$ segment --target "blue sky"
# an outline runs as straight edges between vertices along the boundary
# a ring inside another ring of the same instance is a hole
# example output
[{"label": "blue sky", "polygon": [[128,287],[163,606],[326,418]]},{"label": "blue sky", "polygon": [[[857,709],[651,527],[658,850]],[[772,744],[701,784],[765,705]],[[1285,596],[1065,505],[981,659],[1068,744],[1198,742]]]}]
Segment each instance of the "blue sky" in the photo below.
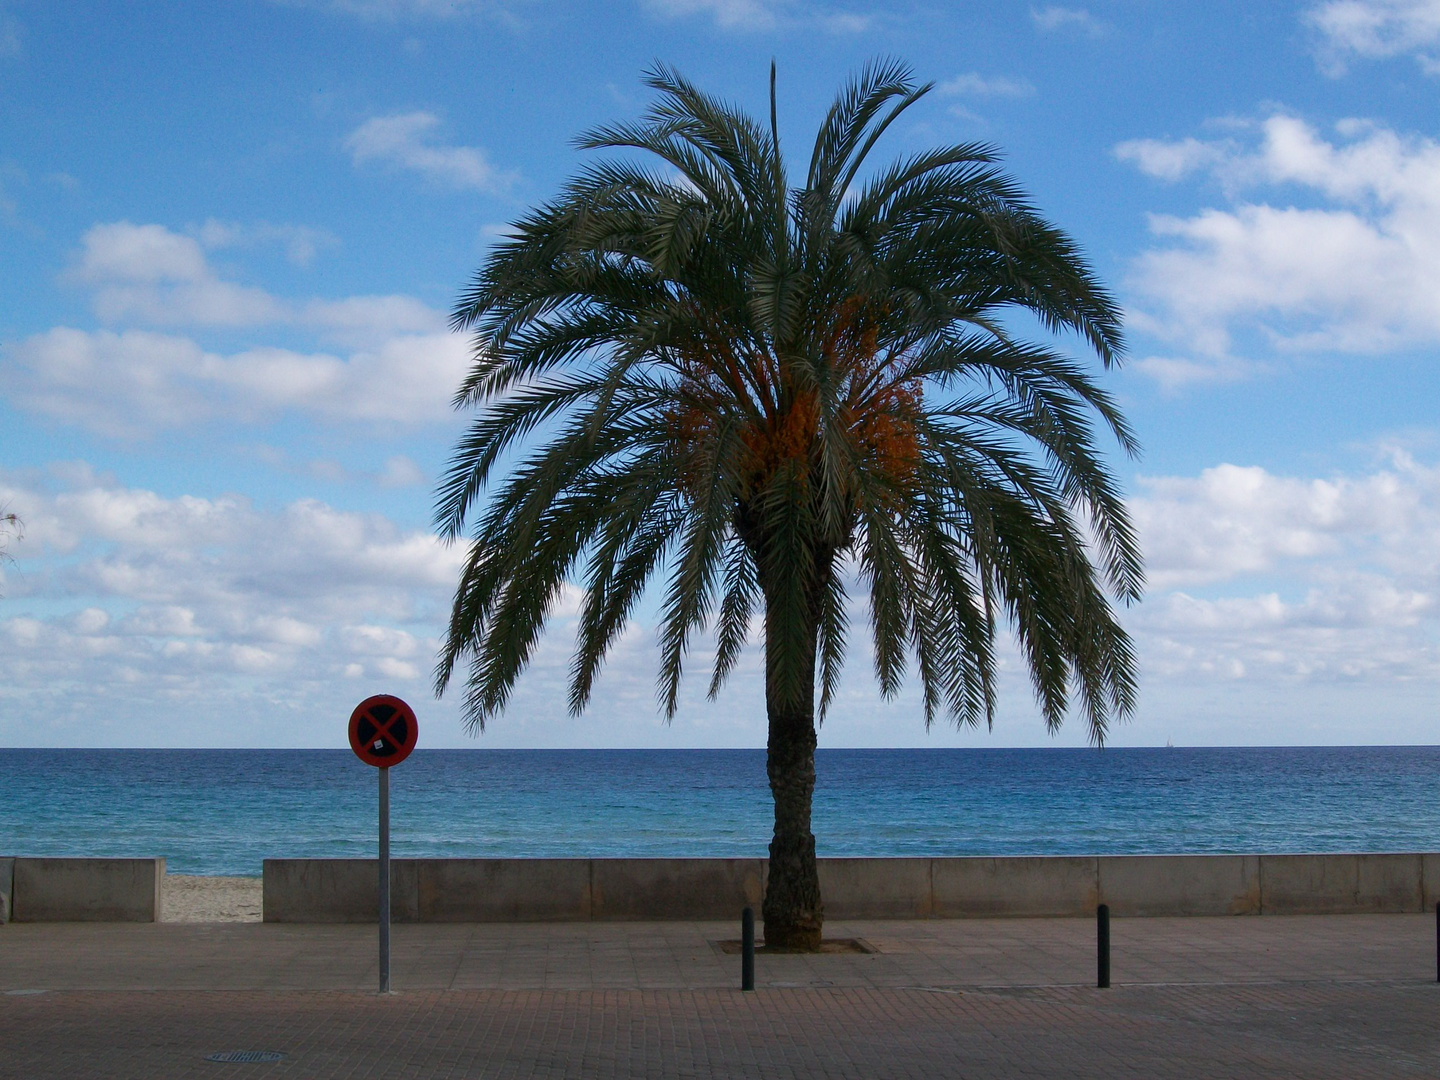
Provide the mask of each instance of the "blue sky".
[{"label": "blue sky", "polygon": [[[870,58],[898,56],[937,88],[889,138],[893,156],[945,141],[993,141],[1042,210],[1076,237],[1126,307],[1132,358],[1108,379],[1146,446],[1141,461],[1117,461],[1147,553],[1151,588],[1126,618],[1141,652],[1142,706],[1116,744],[1434,743],[1440,679],[1440,433],[1436,417],[1440,300],[1440,0],[1319,0],[1271,5],[1115,0],[1078,4],[793,4],[779,0],[626,0],[604,5],[395,0],[127,4],[0,2],[0,502],[24,518],[0,598],[0,742],[11,745],[340,746],[350,706],[377,690],[403,694],[419,709],[426,745],[469,745],[452,699],[433,701],[428,679],[460,555],[429,535],[431,487],[463,422],[447,405],[466,360],[466,342],[446,332],[446,311],[504,224],[552,193],[581,160],[570,139],[589,125],[638,115],[647,101],[639,76],[657,58],[756,113],[764,110],[769,59],[778,61],[782,140],[800,157],[836,87]],[[715,705],[697,679],[676,722],[664,726],[654,705],[653,625],[643,613],[619,646],[585,717],[563,711],[568,609],[563,608],[509,709],[482,738],[493,746],[760,746],[765,736],[753,656]],[[913,691],[881,703],[859,647],[821,745],[1034,745],[1083,743],[1082,723],[1047,737],[1012,662],[995,731],[924,730]]]}]

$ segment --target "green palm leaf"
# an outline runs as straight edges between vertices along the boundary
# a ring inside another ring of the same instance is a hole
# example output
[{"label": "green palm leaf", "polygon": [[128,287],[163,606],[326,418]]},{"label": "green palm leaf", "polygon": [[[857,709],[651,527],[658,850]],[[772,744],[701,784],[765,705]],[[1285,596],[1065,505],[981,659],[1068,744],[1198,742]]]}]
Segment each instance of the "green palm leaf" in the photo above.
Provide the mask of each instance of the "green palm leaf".
[{"label": "green palm leaf", "polygon": [[712,699],[735,668],[758,615],[763,623],[770,779],[777,813],[764,913],[768,943],[814,946],[823,920],[810,823],[817,721],[833,702],[848,648],[852,594],[865,592],[876,676],[883,695],[896,695],[913,666],[926,722],[992,723],[996,703],[997,635],[1003,623],[1014,634],[1048,726],[1079,710],[1095,743],[1135,707],[1135,653],[1112,605],[1140,598],[1142,561],[1119,489],[1097,442],[1097,429],[1134,454],[1137,444],[1118,407],[1086,367],[1054,343],[1018,340],[1009,328],[1013,311],[1081,344],[1107,368],[1124,357],[1120,312],[1068,236],[1039,215],[987,145],[946,146],[878,167],[870,162],[879,138],[927,93],[899,63],[876,62],[843,89],[818,130],[803,187],[790,187],[773,116],[769,130],[662,66],[646,74],[656,102],[639,122],[602,127],[580,137],[581,148],[621,152],[578,173],[556,198],[517,221],[461,295],[452,322],[474,335],[474,363],[454,402],[478,410],[438,488],[436,527],[469,546],[435,680],[438,693],[465,670],[464,716],[476,730],[502,710],[564,588],[584,583],[568,703],[577,714],[591,699],[603,660],[650,587],[661,591],[659,702],[673,716],[690,647],[713,633]]}]

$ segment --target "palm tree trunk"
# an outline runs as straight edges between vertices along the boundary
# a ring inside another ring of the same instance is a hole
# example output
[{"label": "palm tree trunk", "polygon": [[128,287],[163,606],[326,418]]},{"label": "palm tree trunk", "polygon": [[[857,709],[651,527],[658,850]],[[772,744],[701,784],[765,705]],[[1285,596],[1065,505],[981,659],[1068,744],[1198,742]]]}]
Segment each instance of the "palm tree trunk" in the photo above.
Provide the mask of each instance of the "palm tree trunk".
[{"label": "palm tree trunk", "polygon": [[767,757],[767,772],[774,803],[774,830],[769,853],[768,881],[762,909],[766,947],[799,951],[814,951],[820,946],[823,915],[811,821],[812,798],[815,784],[814,754],[818,742],[814,722],[814,668],[818,628],[812,623],[809,639],[809,673],[800,696],[780,694],[776,687],[777,646],[768,631],[766,637],[767,669],[766,690],[769,727]]}]

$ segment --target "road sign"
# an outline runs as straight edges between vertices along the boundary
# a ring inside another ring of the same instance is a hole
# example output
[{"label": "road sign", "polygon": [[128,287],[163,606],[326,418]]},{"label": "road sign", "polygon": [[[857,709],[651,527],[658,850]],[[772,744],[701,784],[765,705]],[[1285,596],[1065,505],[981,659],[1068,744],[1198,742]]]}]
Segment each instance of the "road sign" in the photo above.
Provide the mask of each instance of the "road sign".
[{"label": "road sign", "polygon": [[360,703],[352,713],[349,726],[349,740],[353,751],[365,763],[378,768],[387,768],[403,761],[415,747],[418,736],[418,727],[414,711],[400,698],[390,695],[375,695]]},{"label": "road sign", "polygon": [[378,769],[379,785],[378,875],[379,897],[378,917],[379,931],[379,992],[388,994],[390,979],[390,944],[389,767],[404,761],[415,747],[418,737],[418,726],[414,712],[406,702],[391,695],[375,695],[361,702],[352,713],[349,725],[349,739],[352,749],[361,761]]}]

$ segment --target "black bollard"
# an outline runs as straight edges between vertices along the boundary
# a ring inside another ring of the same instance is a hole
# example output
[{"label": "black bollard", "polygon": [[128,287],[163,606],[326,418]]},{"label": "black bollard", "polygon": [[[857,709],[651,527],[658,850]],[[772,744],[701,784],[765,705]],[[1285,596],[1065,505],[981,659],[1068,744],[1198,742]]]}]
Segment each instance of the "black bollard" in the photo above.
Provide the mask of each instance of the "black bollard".
[{"label": "black bollard", "polygon": [[1437,982],[1440,982],[1440,903],[1437,903],[1436,908],[1437,936]]},{"label": "black bollard", "polygon": [[747,906],[742,911],[742,991],[753,991],[755,987],[755,922],[753,909]]},{"label": "black bollard", "polygon": [[1110,922],[1108,905],[1102,904],[1097,907],[1097,950],[1098,968],[1097,987],[1102,988],[1109,988],[1111,984],[1110,965]]}]

